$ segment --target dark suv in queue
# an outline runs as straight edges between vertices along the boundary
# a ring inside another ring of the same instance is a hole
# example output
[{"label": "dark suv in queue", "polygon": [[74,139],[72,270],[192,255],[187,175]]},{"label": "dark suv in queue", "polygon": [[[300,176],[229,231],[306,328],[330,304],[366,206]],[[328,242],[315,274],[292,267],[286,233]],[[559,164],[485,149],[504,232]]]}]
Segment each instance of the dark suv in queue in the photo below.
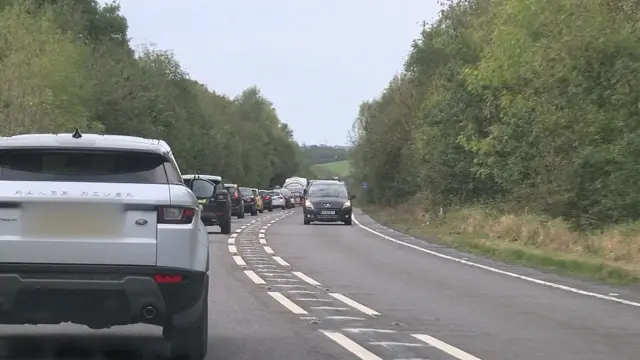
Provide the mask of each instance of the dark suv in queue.
[{"label": "dark suv in queue", "polygon": [[241,219],[245,217],[244,207],[245,207],[243,198],[240,194],[239,188],[237,184],[224,184],[225,188],[229,194],[231,202],[231,212],[232,216],[237,216],[238,219]]},{"label": "dark suv in queue", "polygon": [[273,211],[273,201],[272,197],[268,191],[266,190],[259,190],[259,195],[262,197],[263,201],[263,208],[268,211],[271,212]]},{"label": "dark suv in queue", "polygon": [[239,187],[239,191],[244,201],[244,212],[249,212],[253,216],[258,216],[258,209],[257,200],[251,189],[247,187]]},{"label": "dark suv in queue", "polygon": [[205,180],[213,184],[215,191],[211,197],[207,198],[199,198],[198,201],[202,209],[201,214],[201,219],[204,224],[208,226],[219,226],[222,234],[231,234],[231,202],[229,194],[224,187],[222,179],[220,176],[211,175],[189,174],[183,176],[183,181],[195,194],[198,189],[192,188],[195,186],[202,186],[203,182],[199,182],[193,183],[193,179],[200,179]]},{"label": "dark suv in queue", "polygon": [[349,196],[347,188],[345,184],[339,181],[315,181],[307,188],[305,202],[303,208],[304,224],[307,225],[313,222],[342,222],[347,225],[352,225],[352,206],[351,201],[355,199],[355,195]]}]

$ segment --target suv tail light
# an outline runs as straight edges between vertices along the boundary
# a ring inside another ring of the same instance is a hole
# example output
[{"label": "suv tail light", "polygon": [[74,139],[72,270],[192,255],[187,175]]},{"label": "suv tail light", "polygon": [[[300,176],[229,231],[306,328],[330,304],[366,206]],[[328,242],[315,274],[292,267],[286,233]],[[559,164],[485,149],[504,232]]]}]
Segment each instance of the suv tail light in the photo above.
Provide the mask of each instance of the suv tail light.
[{"label": "suv tail light", "polygon": [[158,217],[157,222],[160,224],[190,224],[193,220],[195,213],[195,209],[188,207],[158,207]]},{"label": "suv tail light", "polygon": [[270,199],[270,195],[269,197],[268,195],[264,197],[264,200],[269,200]]},{"label": "suv tail light", "polygon": [[155,274],[154,277],[156,282],[160,284],[164,284],[179,283],[183,281],[183,276],[181,275],[171,275],[159,274]]},{"label": "suv tail light", "polygon": [[234,199],[236,199],[240,196],[238,196],[238,192],[236,191],[234,191],[234,197],[233,195]]}]

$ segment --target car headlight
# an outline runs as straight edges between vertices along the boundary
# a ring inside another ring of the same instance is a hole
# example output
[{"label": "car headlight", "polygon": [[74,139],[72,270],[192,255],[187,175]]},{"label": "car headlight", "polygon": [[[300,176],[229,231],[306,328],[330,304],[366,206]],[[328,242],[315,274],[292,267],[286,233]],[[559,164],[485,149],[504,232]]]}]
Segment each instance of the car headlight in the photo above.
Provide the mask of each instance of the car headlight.
[{"label": "car headlight", "polygon": [[344,209],[346,208],[350,208],[351,206],[351,201],[349,200],[347,200],[344,204],[342,208]]},{"label": "car headlight", "polygon": [[313,207],[312,203],[308,200],[306,200],[305,203],[305,207],[311,209],[313,209]]}]

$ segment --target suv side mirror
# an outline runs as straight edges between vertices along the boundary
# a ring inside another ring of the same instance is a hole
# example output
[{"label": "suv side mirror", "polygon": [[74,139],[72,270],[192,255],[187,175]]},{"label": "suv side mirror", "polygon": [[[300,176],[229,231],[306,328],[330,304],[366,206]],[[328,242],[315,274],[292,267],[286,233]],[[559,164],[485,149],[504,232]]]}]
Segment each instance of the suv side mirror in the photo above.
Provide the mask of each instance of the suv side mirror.
[{"label": "suv side mirror", "polygon": [[212,197],[215,193],[215,185],[211,182],[207,180],[201,179],[193,179],[190,185],[190,187],[195,196],[200,199],[203,198],[208,198]]},{"label": "suv side mirror", "polygon": [[355,193],[354,195],[351,195],[349,199],[352,200],[356,198],[356,197]]}]

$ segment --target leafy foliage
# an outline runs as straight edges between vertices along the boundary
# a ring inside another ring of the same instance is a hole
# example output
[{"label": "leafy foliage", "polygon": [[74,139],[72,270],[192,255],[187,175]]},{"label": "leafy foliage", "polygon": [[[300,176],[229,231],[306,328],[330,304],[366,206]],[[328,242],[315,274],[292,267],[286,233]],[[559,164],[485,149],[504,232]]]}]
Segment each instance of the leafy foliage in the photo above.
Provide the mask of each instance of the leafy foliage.
[{"label": "leafy foliage", "polygon": [[279,184],[299,170],[302,163],[300,150],[289,127],[280,121],[273,106],[254,86],[232,99],[216,93],[190,78],[170,52],[144,48],[134,51],[128,42],[127,23],[116,4],[101,6],[94,0],[0,0],[0,135],[36,132],[71,132],[76,126],[82,130],[165,139],[172,147],[183,171],[221,175],[231,181],[263,188]]},{"label": "leafy foliage", "polygon": [[640,9],[636,2],[625,0],[459,0],[446,3],[438,20],[423,31],[414,43],[403,73],[393,79],[379,98],[362,104],[353,128],[352,174],[359,181],[369,182],[368,199],[388,206],[419,194],[431,206],[468,205],[480,202],[501,202],[569,221],[576,227],[582,229],[638,220],[640,216],[640,194],[635,187],[640,179],[640,45]]}]

